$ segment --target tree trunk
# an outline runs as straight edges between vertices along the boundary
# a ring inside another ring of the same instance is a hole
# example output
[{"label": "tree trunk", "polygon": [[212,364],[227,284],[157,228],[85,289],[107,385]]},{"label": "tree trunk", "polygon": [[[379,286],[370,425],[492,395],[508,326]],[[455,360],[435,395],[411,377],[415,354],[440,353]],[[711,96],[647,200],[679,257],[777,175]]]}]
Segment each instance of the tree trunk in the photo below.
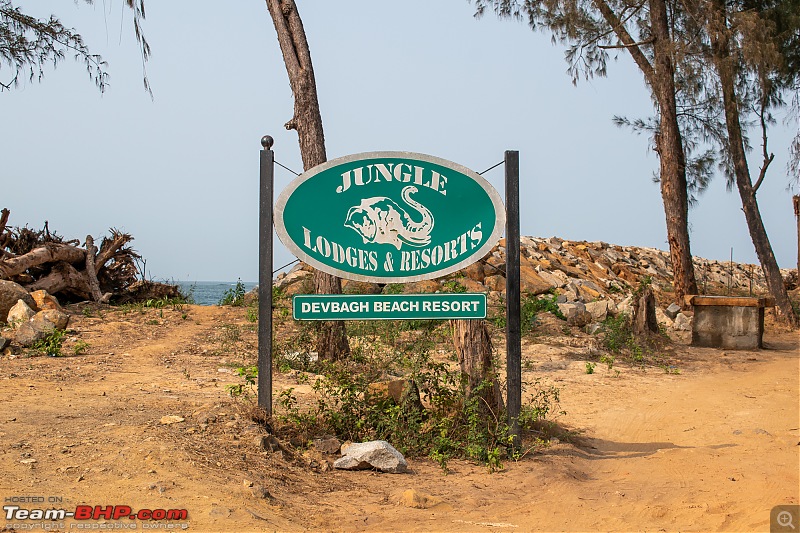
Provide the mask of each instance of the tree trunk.
[{"label": "tree trunk", "polygon": [[665,0],[650,0],[650,15],[653,37],[654,70],[652,88],[659,106],[660,118],[659,130],[656,136],[655,147],[660,159],[660,184],[666,219],[666,226],[674,279],[674,297],[676,302],[683,306],[686,294],[694,294],[698,292],[690,248],[690,242],[688,230],[688,200],[685,157],[682,138],[677,118],[677,109],[675,97],[674,67],[672,57],[672,44]]},{"label": "tree trunk", "polygon": [[800,195],[794,195],[793,198],[793,202],[794,214],[796,218],[797,228],[797,267],[798,279],[800,279]]},{"label": "tree trunk", "polygon": [[[294,98],[294,116],[284,127],[297,131],[304,169],[307,170],[326,161],[325,141],[311,56],[303,25],[294,0],[266,0],[267,6],[275,27]],[[329,359],[339,359],[350,354],[344,321],[318,322],[317,350],[320,356]],[[314,276],[315,293],[320,294],[341,294],[341,279],[326,273],[315,271]]]},{"label": "tree trunk", "polygon": [[633,332],[636,337],[646,337],[652,334],[658,333],[659,329],[655,312],[655,298],[652,289],[649,285],[643,288],[637,296],[633,303],[633,315],[632,322]]},{"label": "tree trunk", "polygon": [[626,29],[624,24],[605,0],[595,0],[594,4],[630,54],[642,73],[658,105],[659,129],[655,139],[655,148],[660,160],[660,184],[666,219],[667,234],[673,271],[675,301],[685,306],[684,295],[698,293],[690,247],[688,228],[688,196],[683,142],[677,119],[677,109],[675,97],[674,67],[671,54],[672,42],[665,0],[649,0],[649,9],[653,43],[653,60],[652,64]]},{"label": "tree trunk", "polygon": [[93,236],[87,235],[85,242],[86,248],[86,259],[85,263],[87,276],[91,294],[94,301],[99,302],[102,300],[103,296],[100,290],[99,284],[96,273],[95,258],[98,250],[94,244]]},{"label": "tree trunk", "polygon": [[30,292],[38,290],[46,290],[49,294],[54,295],[62,291],[67,291],[83,299],[90,299],[91,295],[91,289],[88,282],[87,276],[76,270],[71,264],[62,261],[55,264],[48,275],[25,287]]},{"label": "tree trunk", "polygon": [[467,398],[473,397],[477,392],[483,400],[482,405],[490,410],[498,417],[504,409],[502,394],[493,365],[491,338],[483,320],[451,320],[454,343],[458,357],[462,375],[465,380],[465,394]]},{"label": "tree trunk", "polygon": [[735,59],[731,57],[727,26],[726,8],[724,0],[711,1],[709,32],[714,63],[717,70],[722,91],[729,150],[733,162],[735,177],[750,235],[765,276],[767,287],[775,300],[781,315],[790,325],[797,325],[798,319],[793,310],[783,280],[761,217],[756,197],[756,189],[753,187],[747,161],[740,120],[739,106],[736,91],[736,66]]},{"label": "tree trunk", "polygon": [[84,263],[86,251],[66,244],[49,243],[34,249],[23,255],[6,259],[0,263],[0,279],[7,279],[20,274],[32,267],[51,262],[63,261],[69,263]]}]

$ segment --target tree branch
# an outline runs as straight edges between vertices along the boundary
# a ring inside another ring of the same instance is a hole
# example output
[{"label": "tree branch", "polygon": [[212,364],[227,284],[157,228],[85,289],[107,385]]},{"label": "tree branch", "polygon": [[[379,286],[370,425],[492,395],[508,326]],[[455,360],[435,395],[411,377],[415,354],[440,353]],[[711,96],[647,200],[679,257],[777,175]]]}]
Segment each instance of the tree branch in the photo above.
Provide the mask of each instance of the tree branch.
[{"label": "tree branch", "polygon": [[616,34],[630,53],[636,63],[642,71],[648,84],[652,87],[654,86],[655,76],[654,70],[647,58],[637,45],[635,41],[629,33],[620,19],[613,11],[605,0],[594,0],[594,3],[606,21],[614,30]]},{"label": "tree branch", "polygon": [[653,43],[655,41],[654,37],[646,40],[628,44],[614,45],[598,45],[599,48],[604,49],[624,49]]}]

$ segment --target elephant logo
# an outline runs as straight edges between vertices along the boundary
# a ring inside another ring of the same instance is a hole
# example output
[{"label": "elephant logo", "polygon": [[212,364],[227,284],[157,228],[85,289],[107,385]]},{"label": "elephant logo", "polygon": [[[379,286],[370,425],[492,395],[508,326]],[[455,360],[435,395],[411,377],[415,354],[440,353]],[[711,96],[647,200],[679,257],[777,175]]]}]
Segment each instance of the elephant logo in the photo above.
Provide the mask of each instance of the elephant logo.
[{"label": "elephant logo", "polygon": [[415,200],[411,199],[410,195],[419,192],[416,186],[405,186],[401,192],[401,197],[408,207],[416,211],[421,217],[420,221],[413,220],[410,213],[391,198],[385,197],[375,197],[363,199],[359,204],[350,208],[347,214],[344,226],[352,229],[361,235],[364,243],[390,244],[400,250],[403,244],[415,247],[422,247],[430,244],[431,240],[430,234],[434,226],[434,220],[430,210]]}]

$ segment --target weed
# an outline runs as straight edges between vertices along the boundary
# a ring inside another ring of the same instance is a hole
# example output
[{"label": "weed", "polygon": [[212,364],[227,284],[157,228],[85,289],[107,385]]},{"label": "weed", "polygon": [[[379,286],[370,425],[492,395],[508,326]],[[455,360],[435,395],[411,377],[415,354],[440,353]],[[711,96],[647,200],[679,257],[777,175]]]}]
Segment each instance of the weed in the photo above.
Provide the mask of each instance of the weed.
[{"label": "weed", "polygon": [[455,279],[451,279],[442,283],[442,292],[449,293],[466,293],[466,288],[459,280]]},{"label": "weed", "polygon": [[254,323],[258,321],[259,309],[256,304],[248,307],[246,313],[246,318],[249,322]]},{"label": "weed", "polygon": [[605,354],[600,357],[600,362],[606,364],[609,371],[612,370],[614,362],[615,362],[615,358],[613,355]]},{"label": "weed", "polygon": [[221,299],[219,300],[218,305],[242,306],[244,305],[245,287],[240,278],[239,278],[235,286],[226,290]]},{"label": "weed", "polygon": [[258,375],[258,370],[257,366],[238,366],[236,369],[236,374],[243,378],[245,383],[241,384],[231,384],[226,386],[226,390],[230,395],[232,397],[240,397],[245,396],[249,398],[252,396]]},{"label": "weed", "polygon": [[77,340],[72,348],[73,354],[77,356],[85,353],[90,346],[89,343],[82,340]]},{"label": "weed", "polygon": [[63,342],[67,335],[66,331],[55,329],[51,333],[47,334],[44,338],[35,342],[32,347],[33,351],[39,354],[57,357],[62,355],[61,350]]},{"label": "weed", "polygon": [[394,294],[400,294],[403,292],[404,286],[402,283],[392,283],[386,285],[383,290],[384,293],[389,295]]},{"label": "weed", "polygon": [[593,374],[596,364],[591,362],[586,362],[585,365],[586,370],[586,374]]}]

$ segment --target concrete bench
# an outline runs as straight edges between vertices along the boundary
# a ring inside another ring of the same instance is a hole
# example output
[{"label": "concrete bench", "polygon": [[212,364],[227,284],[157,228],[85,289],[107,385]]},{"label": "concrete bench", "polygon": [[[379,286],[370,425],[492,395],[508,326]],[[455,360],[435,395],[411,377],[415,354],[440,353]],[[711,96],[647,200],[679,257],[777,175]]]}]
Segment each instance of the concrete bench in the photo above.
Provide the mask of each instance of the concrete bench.
[{"label": "concrete bench", "polygon": [[705,296],[687,296],[687,300],[694,308],[694,317],[692,323],[692,346],[732,349],[761,349],[764,329],[764,309],[775,305],[772,297],[751,297]]}]

